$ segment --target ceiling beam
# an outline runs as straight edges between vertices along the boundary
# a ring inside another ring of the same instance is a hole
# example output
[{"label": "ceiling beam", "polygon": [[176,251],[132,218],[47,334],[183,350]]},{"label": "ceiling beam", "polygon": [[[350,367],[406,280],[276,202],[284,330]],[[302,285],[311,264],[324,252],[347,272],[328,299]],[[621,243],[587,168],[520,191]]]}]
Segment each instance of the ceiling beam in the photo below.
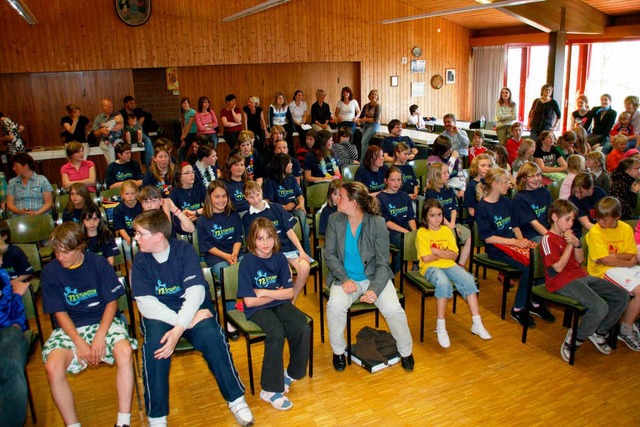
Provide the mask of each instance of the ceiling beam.
[{"label": "ceiling beam", "polygon": [[499,10],[519,20],[524,23],[547,33],[560,30],[561,24],[561,8],[566,7],[567,12],[565,26],[566,33],[573,34],[603,34],[610,20],[609,16],[579,0],[547,0],[547,2],[499,8]]}]

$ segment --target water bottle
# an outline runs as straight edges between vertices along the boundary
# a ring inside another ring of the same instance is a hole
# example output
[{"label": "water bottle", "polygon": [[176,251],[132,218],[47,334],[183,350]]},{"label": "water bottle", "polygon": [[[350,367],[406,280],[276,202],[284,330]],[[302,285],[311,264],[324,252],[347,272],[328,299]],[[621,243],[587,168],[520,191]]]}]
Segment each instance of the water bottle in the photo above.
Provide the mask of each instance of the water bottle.
[{"label": "water bottle", "polygon": [[484,115],[482,115],[480,119],[480,128],[483,129],[485,128],[486,120]]}]

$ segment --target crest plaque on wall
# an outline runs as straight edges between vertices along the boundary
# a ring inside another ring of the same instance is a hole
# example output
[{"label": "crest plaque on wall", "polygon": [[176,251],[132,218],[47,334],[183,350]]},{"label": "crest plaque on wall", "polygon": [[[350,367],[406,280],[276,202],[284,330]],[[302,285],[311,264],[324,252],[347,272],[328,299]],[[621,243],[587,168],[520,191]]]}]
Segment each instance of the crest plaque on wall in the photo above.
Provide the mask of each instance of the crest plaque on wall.
[{"label": "crest plaque on wall", "polygon": [[145,24],[149,18],[151,13],[151,0],[114,0],[116,12],[120,19],[126,24],[132,26],[139,26]]}]

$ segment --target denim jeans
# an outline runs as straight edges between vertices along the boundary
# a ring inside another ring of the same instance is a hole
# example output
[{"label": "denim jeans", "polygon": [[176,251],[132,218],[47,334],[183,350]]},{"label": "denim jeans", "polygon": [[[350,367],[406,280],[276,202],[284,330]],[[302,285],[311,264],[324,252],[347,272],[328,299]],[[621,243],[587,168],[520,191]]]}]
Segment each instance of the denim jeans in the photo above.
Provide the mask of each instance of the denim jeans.
[{"label": "denim jeans", "polygon": [[23,332],[20,329],[10,326],[0,330],[0,416],[2,420],[2,425],[9,427],[19,427],[23,426],[26,418],[27,408],[27,384],[25,374],[25,367],[27,358],[28,344]]},{"label": "denim jeans", "polygon": [[301,243],[304,250],[309,256],[311,255],[310,240],[310,231],[309,226],[306,219],[306,213],[299,209],[293,209],[290,213],[297,218],[301,227],[302,236]]},{"label": "denim jeans", "polygon": [[144,144],[144,153],[143,160],[147,168],[149,168],[154,154],[154,149],[153,144],[149,136],[144,133],[142,135],[142,140]]},{"label": "denim jeans", "polygon": [[572,298],[580,302],[587,310],[582,319],[578,328],[577,337],[578,341],[584,341],[595,332],[601,335],[605,335],[619,320],[626,308],[629,301],[629,293],[623,289],[603,279],[590,276],[586,276],[581,278],[575,279],[567,284],[555,292],[561,295]]},{"label": "denim jeans", "polygon": [[251,316],[250,320],[257,324],[265,332],[266,336],[261,377],[261,386],[263,390],[270,392],[284,392],[284,371],[283,354],[285,337],[289,344],[289,363],[287,369],[288,375],[294,379],[300,379],[305,376],[309,353],[309,339],[310,331],[305,315],[290,302],[290,300],[279,305],[258,310]]},{"label": "denim jeans", "polygon": [[452,281],[456,288],[466,301],[467,296],[479,292],[472,275],[457,264],[449,268],[440,268],[432,267],[428,268],[425,274],[425,278],[435,286],[435,298],[445,298],[450,299],[453,295],[453,290]]},{"label": "denim jeans", "polygon": [[360,162],[363,163],[365,154],[369,146],[369,143],[374,136],[380,129],[380,123],[375,122],[373,123],[365,123],[362,128],[363,130],[363,134],[361,144]]},{"label": "denim jeans", "polygon": [[[244,395],[244,387],[235,368],[225,335],[217,320],[216,312],[211,304],[210,309],[215,316],[201,321],[191,329],[185,330],[183,337],[189,341],[197,351],[201,352],[215,378],[222,396],[227,402],[231,402]],[[141,327],[144,336],[143,355],[143,381],[145,385],[145,406],[148,417],[161,417],[169,414],[169,373],[171,362],[171,357],[164,359],[154,359],[154,352],[163,346],[159,340],[174,326],[160,321],[142,318]]]},{"label": "denim jeans", "polygon": [[[331,285],[330,290],[330,297],[326,308],[327,322],[331,346],[334,354],[343,355],[346,349],[346,342],[344,334],[347,321],[347,311],[353,302],[359,299],[369,287],[370,280],[356,281],[357,291],[349,294],[345,293],[341,285]],[[378,308],[388,324],[391,333],[397,343],[398,351],[402,357],[407,357],[412,354],[412,339],[405,312],[399,301],[393,283],[390,279],[374,303]]]},{"label": "denim jeans", "polygon": [[496,257],[491,257],[496,261],[502,262],[521,271],[522,273],[517,290],[516,295],[514,306],[515,308],[520,309],[524,308],[525,306],[527,294],[528,278],[530,271],[530,266],[522,264],[502,253]]}]

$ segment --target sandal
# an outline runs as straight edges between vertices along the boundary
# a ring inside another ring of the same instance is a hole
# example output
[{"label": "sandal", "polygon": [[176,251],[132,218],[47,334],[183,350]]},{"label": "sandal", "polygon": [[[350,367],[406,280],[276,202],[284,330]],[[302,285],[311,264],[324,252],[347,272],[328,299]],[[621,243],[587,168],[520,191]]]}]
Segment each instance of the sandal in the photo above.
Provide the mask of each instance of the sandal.
[{"label": "sandal", "polygon": [[275,409],[282,410],[286,410],[290,409],[293,405],[291,401],[281,392],[268,392],[263,389],[260,393],[260,398],[266,402],[270,403]]}]

